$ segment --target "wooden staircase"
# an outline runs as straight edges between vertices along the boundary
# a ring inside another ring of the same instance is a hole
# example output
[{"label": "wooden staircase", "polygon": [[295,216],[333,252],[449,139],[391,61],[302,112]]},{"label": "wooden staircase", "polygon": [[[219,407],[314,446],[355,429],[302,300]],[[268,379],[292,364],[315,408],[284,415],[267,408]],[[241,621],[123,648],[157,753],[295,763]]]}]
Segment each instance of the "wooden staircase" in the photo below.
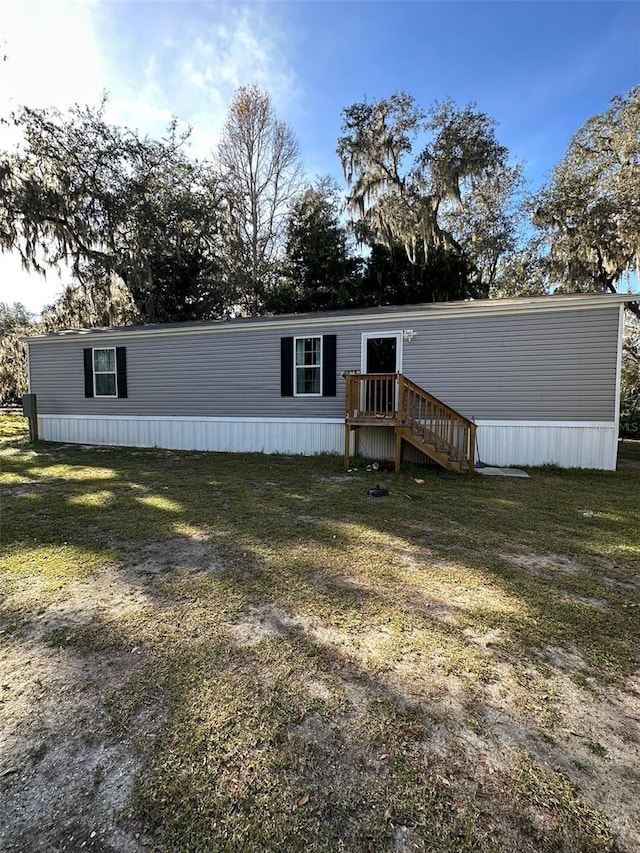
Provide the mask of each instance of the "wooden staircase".
[{"label": "wooden staircase", "polygon": [[399,472],[401,460],[403,440],[411,444],[443,468],[461,473],[470,473],[474,471],[475,459],[475,424],[455,410],[401,374],[346,374],[345,449],[345,466],[349,467],[350,459],[351,432],[355,430],[355,452],[357,456],[359,445],[359,427],[364,426],[380,426],[393,427],[395,434],[395,470]]}]

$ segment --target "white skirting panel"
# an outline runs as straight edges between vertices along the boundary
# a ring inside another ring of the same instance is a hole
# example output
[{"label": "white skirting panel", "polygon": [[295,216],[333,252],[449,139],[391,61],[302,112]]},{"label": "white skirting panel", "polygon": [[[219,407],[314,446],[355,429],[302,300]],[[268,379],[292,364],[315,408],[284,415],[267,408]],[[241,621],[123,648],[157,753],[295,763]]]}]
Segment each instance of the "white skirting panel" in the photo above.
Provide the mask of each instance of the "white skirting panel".
[{"label": "white skirting panel", "polygon": [[305,455],[324,453],[342,453],[344,446],[344,422],[337,419],[277,419],[221,418],[85,416],[48,415],[39,415],[39,435],[42,440],[74,443],[119,446],[160,447],[170,449],[239,452],[283,453]]},{"label": "white skirting panel", "polygon": [[[321,453],[342,454],[344,446],[344,422],[339,419],[220,418],[91,416],[78,415],[70,416],[39,414],[39,435],[43,440],[98,445],[153,447],[184,450],[279,453],[310,455]],[[477,421],[477,459],[487,464],[499,466],[531,466],[555,464],[565,468],[575,467],[615,470],[617,455],[617,433],[615,422],[553,422]],[[360,437],[360,451],[363,456],[379,459],[394,459],[394,433],[392,429],[362,427]],[[415,462],[425,458],[417,450],[405,444],[402,457]]]},{"label": "white skirting panel", "polygon": [[[379,460],[395,460],[395,434],[392,427],[360,427],[360,455],[364,457]],[[422,463],[426,461],[425,455],[408,443],[404,441],[402,451],[403,461]]]},{"label": "white skirting panel", "polygon": [[614,422],[485,421],[477,420],[477,432],[478,458],[484,463],[497,466],[535,466],[547,464],[555,464],[563,468],[586,468],[615,470],[617,458],[617,430]]},{"label": "white skirting panel", "polygon": [[[478,420],[477,425],[477,459],[487,464],[497,466],[537,466],[547,464],[555,464],[563,468],[586,468],[615,470],[617,458],[617,430],[614,422],[556,422],[484,421]],[[394,459],[394,431],[390,428],[362,427],[360,433],[360,451],[362,456],[379,459]],[[403,446],[403,459],[407,461],[424,461],[425,456],[406,442]]]}]

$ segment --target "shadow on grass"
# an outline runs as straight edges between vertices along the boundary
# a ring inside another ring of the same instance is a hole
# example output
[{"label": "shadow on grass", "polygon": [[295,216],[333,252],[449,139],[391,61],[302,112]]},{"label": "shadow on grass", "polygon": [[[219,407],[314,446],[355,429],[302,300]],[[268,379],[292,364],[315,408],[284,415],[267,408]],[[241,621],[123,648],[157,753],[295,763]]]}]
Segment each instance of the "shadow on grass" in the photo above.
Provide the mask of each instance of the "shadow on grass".
[{"label": "shadow on grass", "polygon": [[[363,475],[347,481],[322,475],[337,469],[335,459],[294,460],[289,458],[107,449],[89,450],[48,445],[32,454],[8,456],[2,470],[10,485],[3,512],[3,541],[8,557],[33,544],[80,548],[102,552],[106,561],[133,565],[149,558],[149,543],[200,539],[214,546],[222,569],[216,572],[250,602],[265,599],[296,610],[302,608],[325,619],[351,618],[357,626],[367,599],[370,611],[384,615],[403,608],[413,621],[428,618],[424,597],[435,591],[456,607],[458,617],[482,631],[501,627],[503,647],[509,655],[517,643],[520,654],[543,645],[574,646],[595,665],[602,662],[607,675],[626,675],[637,669],[634,632],[639,611],[625,607],[640,589],[639,558],[640,500],[625,488],[624,476],[587,472],[536,475],[532,481],[431,476],[421,488],[405,476],[386,478],[391,496],[378,502],[365,496],[370,480]],[[195,549],[185,547],[172,562],[169,548],[167,568],[188,568]],[[517,557],[529,557],[529,566],[517,565]]]},{"label": "shadow on grass", "polygon": [[[116,717],[123,727],[139,713],[154,683],[169,713],[138,784],[138,810],[150,828],[161,832],[160,849],[307,849],[311,837],[316,849],[401,849],[417,841],[438,850],[505,850],[504,818],[515,825],[519,841],[533,836],[536,849],[554,849],[566,835],[582,850],[613,849],[611,838],[590,812],[571,807],[570,793],[554,806],[552,781],[535,776],[540,808],[558,823],[544,835],[527,813],[524,782],[508,804],[499,792],[514,779],[474,772],[460,752],[455,778],[447,770],[450,745],[438,755],[427,747],[447,721],[437,702],[446,683],[460,692],[462,705],[472,724],[481,686],[499,678],[498,665],[527,667],[547,645],[574,650],[605,679],[623,679],[637,669],[637,621],[620,620],[621,607],[636,595],[638,495],[630,494],[628,475],[538,472],[529,482],[429,474],[423,487],[409,474],[383,477],[391,496],[376,502],[365,495],[373,480],[362,474],[345,480],[336,460],[40,446],[33,454],[8,455],[3,470],[10,482],[2,520],[6,559],[18,561],[28,547],[55,550],[72,546],[93,555],[92,573],[113,565],[127,583],[145,589],[151,608],[112,620],[96,615],[62,643],[72,655],[87,650],[141,648],[148,669],[120,698]],[[525,750],[541,740],[539,731],[516,732],[508,736]],[[403,670],[408,679],[433,678],[435,685],[414,694],[401,683]],[[497,631],[491,646],[469,642],[469,630],[479,637]],[[513,566],[510,555],[534,557],[530,570]],[[29,570],[42,573],[42,559]],[[571,598],[591,596],[596,604]]]}]

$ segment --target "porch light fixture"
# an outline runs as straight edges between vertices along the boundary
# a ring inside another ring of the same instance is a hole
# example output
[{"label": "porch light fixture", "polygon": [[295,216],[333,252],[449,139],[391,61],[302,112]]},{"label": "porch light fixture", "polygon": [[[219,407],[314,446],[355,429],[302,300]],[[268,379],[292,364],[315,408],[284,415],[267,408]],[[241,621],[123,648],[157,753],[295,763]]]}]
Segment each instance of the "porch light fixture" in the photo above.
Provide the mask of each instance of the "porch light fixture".
[{"label": "porch light fixture", "polygon": [[408,342],[412,341],[416,334],[414,330],[404,330],[403,333],[403,340]]}]

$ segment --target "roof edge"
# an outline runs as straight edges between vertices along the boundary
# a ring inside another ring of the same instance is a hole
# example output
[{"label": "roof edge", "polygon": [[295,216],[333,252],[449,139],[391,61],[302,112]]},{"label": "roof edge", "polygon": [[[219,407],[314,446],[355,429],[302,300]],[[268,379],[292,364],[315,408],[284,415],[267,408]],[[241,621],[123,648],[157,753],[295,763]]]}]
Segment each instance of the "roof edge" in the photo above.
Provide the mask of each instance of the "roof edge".
[{"label": "roof edge", "polygon": [[495,315],[535,311],[582,310],[639,301],[640,294],[602,293],[586,293],[582,294],[556,294],[541,296],[431,303],[401,306],[383,306],[378,308],[350,309],[340,311],[300,314],[274,315],[209,321],[92,328],[77,330],[65,330],[43,335],[30,336],[21,339],[30,343],[60,341],[69,339],[118,335],[131,336],[157,336],[228,332],[255,326],[281,328],[300,326],[359,324],[395,320],[399,321],[430,320],[443,317]]}]

